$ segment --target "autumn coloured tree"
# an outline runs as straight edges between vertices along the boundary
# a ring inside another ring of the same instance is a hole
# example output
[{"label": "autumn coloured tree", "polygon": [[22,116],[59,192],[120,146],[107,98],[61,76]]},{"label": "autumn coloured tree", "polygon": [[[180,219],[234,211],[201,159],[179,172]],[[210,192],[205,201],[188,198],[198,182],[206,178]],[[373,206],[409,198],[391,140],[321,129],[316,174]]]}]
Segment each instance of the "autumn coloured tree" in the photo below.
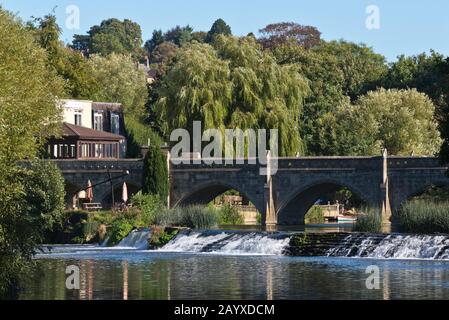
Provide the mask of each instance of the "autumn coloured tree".
[{"label": "autumn coloured tree", "polygon": [[268,26],[258,31],[261,35],[259,41],[265,49],[266,48],[271,49],[284,44],[291,42],[295,43],[307,49],[311,48],[320,43],[321,39],[321,32],[316,27],[303,25],[292,22],[282,22],[266,25]]}]

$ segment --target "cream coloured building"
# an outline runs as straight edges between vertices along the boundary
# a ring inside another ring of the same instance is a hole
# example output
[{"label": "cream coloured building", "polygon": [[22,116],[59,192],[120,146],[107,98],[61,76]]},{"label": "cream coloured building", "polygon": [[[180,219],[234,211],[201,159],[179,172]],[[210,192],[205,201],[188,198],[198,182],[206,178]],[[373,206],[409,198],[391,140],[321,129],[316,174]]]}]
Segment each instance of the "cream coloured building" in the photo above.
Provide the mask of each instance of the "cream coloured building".
[{"label": "cream coloured building", "polygon": [[87,128],[93,128],[92,121],[92,101],[78,100],[72,100],[66,99],[64,100],[60,100],[60,105],[63,109],[63,121],[70,124]]}]

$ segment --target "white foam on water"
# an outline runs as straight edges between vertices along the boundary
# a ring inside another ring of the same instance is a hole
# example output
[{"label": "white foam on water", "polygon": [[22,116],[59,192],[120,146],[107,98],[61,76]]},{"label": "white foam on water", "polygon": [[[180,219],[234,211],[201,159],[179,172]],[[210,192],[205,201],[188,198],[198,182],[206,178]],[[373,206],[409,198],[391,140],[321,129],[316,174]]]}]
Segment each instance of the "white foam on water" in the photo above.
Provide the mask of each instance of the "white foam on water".
[{"label": "white foam on water", "polygon": [[177,252],[198,252],[219,254],[232,255],[282,255],[284,250],[288,245],[290,241],[290,237],[277,238],[268,234],[256,233],[219,233],[211,234],[207,232],[192,232],[189,234],[180,234],[173,240],[162,248],[160,251]]},{"label": "white foam on water", "polygon": [[151,229],[144,229],[142,230],[134,230],[125,238],[117,245],[114,247],[117,249],[124,248],[130,249],[128,248],[139,250],[147,250],[149,246],[148,240],[151,236]]},{"label": "white foam on water", "polygon": [[364,258],[383,259],[414,259],[449,260],[449,237],[442,235],[431,236],[429,235],[404,235],[394,234],[386,236],[382,239],[379,239],[379,236],[368,236],[364,237],[359,235],[349,235],[340,246],[332,248],[327,252],[327,256]]},{"label": "white foam on water", "polygon": [[160,250],[158,251],[181,252],[201,252],[203,248],[208,245],[212,244],[229,237],[229,234],[223,233],[216,234],[210,235],[204,235],[198,232],[193,232],[189,234],[180,234],[171,241]]},{"label": "white foam on water", "polygon": [[389,236],[382,240],[379,244],[367,257],[374,258],[407,259],[413,259],[417,258],[422,259],[445,259],[449,253],[449,239],[444,236],[413,236]]}]

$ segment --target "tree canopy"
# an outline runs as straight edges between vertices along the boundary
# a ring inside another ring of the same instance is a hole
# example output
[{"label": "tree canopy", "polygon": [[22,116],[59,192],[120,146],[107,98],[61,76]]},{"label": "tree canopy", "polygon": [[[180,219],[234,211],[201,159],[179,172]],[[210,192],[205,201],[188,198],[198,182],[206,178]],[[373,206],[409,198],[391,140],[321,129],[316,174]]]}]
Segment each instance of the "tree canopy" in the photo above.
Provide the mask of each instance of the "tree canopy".
[{"label": "tree canopy", "polygon": [[232,31],[230,26],[226,24],[226,22],[222,19],[217,19],[213,24],[205,39],[206,42],[211,43],[214,39],[216,36],[221,35],[230,36],[232,35]]},{"label": "tree canopy", "polygon": [[259,41],[265,48],[272,49],[278,46],[290,43],[294,43],[309,49],[320,43],[321,39],[321,32],[315,27],[302,25],[292,22],[282,22],[266,25],[268,26],[258,31],[261,35]]},{"label": "tree canopy", "polygon": [[98,90],[90,98],[95,101],[109,101],[121,103],[125,106],[125,114],[133,115],[139,117],[143,117],[144,109],[148,96],[145,74],[143,70],[137,68],[130,55],[111,54],[107,57],[103,57],[99,55],[95,55],[90,58],[88,63],[91,68],[95,80],[99,85]]},{"label": "tree canopy", "polygon": [[295,67],[278,65],[273,57],[258,46],[254,38],[242,38],[228,37],[220,35],[215,40],[213,45],[194,43],[187,45],[179,50],[173,66],[169,71],[158,91],[159,99],[155,106],[164,121],[165,133],[177,128],[192,128],[193,120],[202,121],[204,129],[214,128],[221,130],[228,128],[252,129],[265,128],[279,130],[279,151],[281,155],[292,155],[302,151],[302,141],[299,135],[299,118],[301,114],[303,100],[309,91],[307,83]]},{"label": "tree canopy", "polygon": [[96,25],[91,27],[88,33],[88,38],[84,35],[74,35],[73,48],[85,51],[87,47],[90,54],[98,54],[106,56],[112,53],[121,54],[130,54],[137,58],[141,58],[142,37],[142,33],[140,25],[128,19],[122,21],[114,18],[102,21],[100,25]]},{"label": "tree canopy", "polygon": [[30,262],[31,256],[42,235],[39,229],[34,229],[33,218],[29,213],[29,204],[26,198],[27,193],[21,176],[28,171],[18,166],[18,161],[25,159],[34,159],[40,146],[49,135],[57,134],[59,129],[60,111],[56,106],[56,99],[64,95],[62,79],[58,77],[55,71],[48,67],[47,52],[36,43],[34,36],[17,18],[0,8],[0,70],[0,297],[10,296]]},{"label": "tree canopy", "polygon": [[441,139],[434,116],[435,107],[430,98],[414,89],[401,90],[395,89],[388,90],[381,89],[367,93],[354,104],[349,104],[340,108],[336,114],[327,114],[321,124],[322,140],[327,139],[328,143],[333,142],[333,153],[341,155],[375,155],[380,153],[381,148],[387,148],[389,154],[402,156],[419,155],[433,156],[438,153],[441,145]]},{"label": "tree canopy", "polygon": [[374,52],[373,49],[363,44],[358,44],[342,40],[338,41],[322,42],[313,49],[317,52],[329,54],[336,58],[339,66],[344,75],[343,93],[351,98],[351,100],[355,100],[360,96],[379,87],[388,70],[385,57]]}]

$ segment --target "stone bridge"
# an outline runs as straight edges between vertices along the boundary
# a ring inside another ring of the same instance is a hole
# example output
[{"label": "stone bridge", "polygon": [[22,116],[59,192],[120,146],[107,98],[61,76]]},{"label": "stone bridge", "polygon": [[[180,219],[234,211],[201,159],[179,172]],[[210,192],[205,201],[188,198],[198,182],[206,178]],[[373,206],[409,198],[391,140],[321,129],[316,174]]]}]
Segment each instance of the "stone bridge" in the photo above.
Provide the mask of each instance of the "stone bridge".
[{"label": "stone bridge", "polygon": [[284,225],[303,225],[306,213],[320,197],[327,193],[346,187],[371,206],[382,208],[384,223],[390,220],[392,211],[397,210],[404,201],[423,192],[432,185],[439,186],[449,185],[449,179],[446,175],[447,167],[441,166],[436,158],[418,157],[388,157],[386,155],[378,157],[335,157],[281,158],[268,161],[270,170],[273,171],[274,165],[277,161],[277,172],[271,176],[260,175],[261,166],[256,164],[235,164],[231,165],[219,164],[208,165],[203,162],[199,164],[170,164],[170,207],[194,204],[206,204],[225,191],[232,189],[239,192],[253,203],[261,214],[264,222],[269,225],[279,224]]},{"label": "stone bridge", "polygon": [[[393,212],[406,200],[425,191],[428,187],[449,185],[449,179],[446,175],[447,167],[441,166],[436,158],[418,157],[389,157],[385,155],[378,157],[316,157],[294,158],[274,158],[269,161],[268,171],[278,170],[272,175],[261,175],[261,164],[242,164],[215,164],[209,165],[202,161],[198,164],[174,164],[169,161],[170,181],[170,194],[169,203],[171,207],[208,203],[221,194],[229,190],[236,190],[252,202],[260,213],[265,224],[302,225],[306,213],[317,200],[324,195],[346,187],[368,204],[382,209],[384,221],[389,220]],[[123,183],[127,183],[130,195],[142,189],[143,160],[139,159],[121,160],[53,160],[61,170],[66,181],[67,203],[72,203],[73,196],[79,191],[87,187],[88,180],[95,184],[108,180],[108,171],[113,177],[122,176],[124,171],[129,171],[129,175],[114,181],[114,193],[116,201],[120,201]],[[94,188],[94,202],[102,203],[105,208],[112,203],[112,194],[110,182]]]},{"label": "stone bridge", "polygon": [[[88,180],[94,185],[100,183],[109,179],[109,172],[113,178],[123,176],[124,172],[129,171],[129,175],[118,179],[113,180],[114,193],[116,202],[120,201],[122,197],[122,188],[125,181],[127,183],[129,194],[134,194],[142,189],[143,160],[139,159],[123,159],[121,160],[49,160],[57,164],[63,174],[66,184],[66,203],[68,207],[73,203],[73,197],[81,190],[87,188]],[[112,191],[110,183],[105,183],[93,188],[94,199],[93,202],[100,203],[105,207],[110,207],[112,203]]]}]

